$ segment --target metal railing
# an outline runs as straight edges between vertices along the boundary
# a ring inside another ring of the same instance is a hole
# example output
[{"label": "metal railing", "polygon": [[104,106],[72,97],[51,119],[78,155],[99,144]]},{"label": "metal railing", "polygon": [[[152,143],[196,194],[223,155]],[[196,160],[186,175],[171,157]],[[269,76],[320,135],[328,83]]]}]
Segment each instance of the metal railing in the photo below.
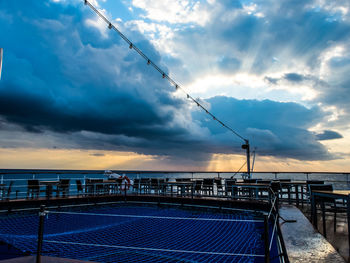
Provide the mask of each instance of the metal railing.
[{"label": "metal railing", "polygon": [[[205,196],[232,196],[225,185],[225,179],[229,179],[233,178],[238,179],[244,178],[245,174],[239,174],[232,172],[173,171],[114,171],[120,175],[124,174],[128,176],[132,181],[137,182],[138,180],[149,179],[150,181],[149,185],[143,184],[135,184],[125,191],[129,193],[145,194],[157,194],[174,195],[179,193]],[[96,191],[88,193],[86,183],[87,179],[101,179],[106,178],[103,171],[91,171],[51,170],[6,170],[4,169],[0,171],[0,200],[24,199],[28,197],[28,180],[32,179],[36,179],[40,181],[58,181],[61,179],[70,179],[69,188],[69,196],[90,195],[95,195]],[[251,177],[266,180],[288,179],[297,180],[322,180],[333,185],[334,189],[350,189],[349,173],[301,172],[255,172]],[[175,182],[180,178],[186,179],[195,182],[191,185],[185,185],[181,186],[180,184],[171,186],[170,182]],[[200,180],[204,180],[209,178],[215,178],[213,185],[204,185],[200,188],[196,183]],[[45,186],[41,184],[38,197],[46,197]],[[158,186],[152,184],[152,179],[164,179],[164,183],[160,182]],[[114,190],[109,190],[110,193],[120,193],[121,184]],[[83,190],[79,190],[77,179],[82,184]],[[56,186],[52,187],[56,194],[61,194],[55,190]]]}]

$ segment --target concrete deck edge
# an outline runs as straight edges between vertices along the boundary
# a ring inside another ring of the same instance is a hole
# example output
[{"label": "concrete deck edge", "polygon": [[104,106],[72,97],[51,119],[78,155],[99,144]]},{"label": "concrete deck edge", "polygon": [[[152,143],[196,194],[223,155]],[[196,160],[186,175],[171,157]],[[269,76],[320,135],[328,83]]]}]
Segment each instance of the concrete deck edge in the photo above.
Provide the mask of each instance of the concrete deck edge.
[{"label": "concrete deck edge", "polygon": [[307,262],[330,263],[328,262],[337,263],[344,263],[345,261],[329,242],[318,232],[317,232],[309,221],[299,209],[294,206],[288,205],[283,205],[280,210],[280,214],[284,219],[289,220],[293,219],[298,221],[294,223],[286,223],[281,218],[279,222],[281,230],[289,259],[291,263],[303,263]]}]

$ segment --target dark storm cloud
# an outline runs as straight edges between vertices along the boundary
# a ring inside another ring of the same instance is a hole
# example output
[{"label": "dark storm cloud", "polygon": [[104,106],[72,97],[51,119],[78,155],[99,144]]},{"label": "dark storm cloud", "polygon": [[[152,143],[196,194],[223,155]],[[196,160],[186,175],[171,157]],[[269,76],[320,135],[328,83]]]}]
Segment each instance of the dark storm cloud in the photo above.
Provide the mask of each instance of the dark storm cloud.
[{"label": "dark storm cloud", "polygon": [[[198,160],[208,159],[211,153],[234,153],[241,152],[240,141],[207,117],[203,112],[195,112],[191,115],[189,106],[184,100],[176,99],[171,95],[174,89],[125,44],[114,32],[108,31],[105,38],[96,28],[86,25],[86,18],[96,19],[90,10],[77,2],[56,3],[49,1],[26,0],[12,0],[0,2],[0,29],[5,38],[0,39],[0,46],[4,47],[4,65],[2,79],[0,83],[0,114],[4,122],[24,128],[23,134],[30,140],[30,134],[39,141],[40,134],[53,136],[55,145],[60,148],[107,149],[168,156],[185,159]],[[322,119],[322,114],[318,108],[309,109],[294,103],[282,103],[270,101],[240,100],[223,97],[215,97],[207,101],[215,114],[247,138],[261,150],[261,154],[310,160],[331,158],[327,151],[307,129]],[[227,21],[219,18],[203,35],[183,32],[187,42],[193,40],[194,48],[204,49],[199,43],[204,43],[214,31],[218,40],[231,42],[243,54],[254,48],[259,38],[262,25],[257,17],[238,15],[237,20]],[[128,31],[128,36],[136,41],[136,45],[152,58],[154,62],[161,65],[160,56],[150,43],[136,32]],[[270,63],[269,57],[277,51],[266,43],[262,43],[266,53],[258,56],[252,70],[257,72]],[[227,57],[220,56],[217,60],[221,62],[221,67],[233,71],[241,66],[240,57],[233,54]],[[275,32],[275,37],[283,39],[276,41],[276,47],[284,45],[290,38],[280,36],[282,29],[270,28],[271,34]],[[233,10],[243,8],[239,1],[225,1],[220,4],[226,5]],[[321,38],[316,35],[316,42]],[[332,40],[331,36],[325,39]],[[208,46],[212,44],[209,39]]]},{"label": "dark storm cloud", "polygon": [[[313,133],[307,130],[312,127],[324,118],[324,114],[320,109],[316,107],[309,109],[296,103],[281,103],[268,100],[259,101],[257,100],[238,100],[233,98],[223,97],[215,97],[208,100],[214,113],[221,117],[224,122],[235,128],[237,132],[250,140],[251,144],[258,148],[258,153],[264,155],[272,155],[280,157],[289,157],[302,160],[332,159],[333,158],[322,144],[317,141]],[[226,150],[228,152],[232,151],[227,144],[229,138],[225,138],[226,142],[220,140],[222,133],[226,131],[214,122],[208,120],[205,124],[214,136],[211,138],[218,141],[217,144],[223,143],[227,145]],[[196,119],[204,118],[201,113],[197,112],[194,117]],[[235,136],[230,135],[233,141]]]},{"label": "dark storm cloud", "polygon": [[284,75],[284,79],[285,79],[292,82],[300,82],[304,80],[304,76],[301,75],[296,73],[288,73]]},{"label": "dark storm cloud", "polygon": [[[174,122],[174,108],[182,108],[183,102],[174,98],[170,93],[174,89],[153,70],[138,56],[129,50],[114,32],[104,38],[96,28],[86,26],[85,22],[87,18],[97,19],[88,8],[84,8],[83,4],[59,4],[48,1],[38,1],[32,0],[24,2],[18,1],[0,1],[0,8],[3,14],[0,18],[0,29],[7,37],[0,40],[5,50],[3,78],[0,84],[0,114],[9,122],[17,124],[32,132],[42,132],[49,130],[64,134],[83,131],[88,131],[100,134],[121,135],[145,140],[168,141],[176,140],[178,136],[185,138],[190,132]],[[135,44],[151,56],[154,62],[161,64],[159,55],[150,44],[135,32],[129,32],[139,41]],[[20,8],[21,12],[16,12]]]},{"label": "dark storm cloud", "polygon": [[343,138],[343,136],[337,132],[329,130],[326,130],[321,133],[317,134],[316,135],[317,139],[320,140],[330,140]]}]

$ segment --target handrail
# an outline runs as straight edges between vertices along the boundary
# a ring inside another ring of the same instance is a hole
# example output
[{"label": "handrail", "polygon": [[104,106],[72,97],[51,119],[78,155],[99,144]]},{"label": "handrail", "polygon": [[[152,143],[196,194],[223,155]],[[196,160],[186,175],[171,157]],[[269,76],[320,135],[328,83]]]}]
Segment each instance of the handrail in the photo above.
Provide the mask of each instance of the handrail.
[{"label": "handrail", "polygon": [[[45,173],[68,174],[66,173],[79,174],[94,174],[99,173],[103,174],[105,170],[64,170],[46,169],[48,170],[42,169],[0,169],[0,174],[22,174],[26,173],[30,174],[35,173],[40,174]],[[113,172],[120,173],[124,173],[128,174],[129,173],[134,174],[141,173],[145,174],[154,173],[164,173],[168,174],[173,173],[204,173],[204,174],[211,173],[221,174],[230,173],[234,173],[237,171],[205,171],[195,170],[197,171],[189,170],[181,170],[183,171],[177,170],[178,171],[170,170],[113,170]],[[316,174],[333,174],[350,175],[350,171],[348,172],[336,172],[314,171],[302,171],[298,172],[294,171],[254,171],[254,173],[261,174],[309,174],[307,175]]]}]

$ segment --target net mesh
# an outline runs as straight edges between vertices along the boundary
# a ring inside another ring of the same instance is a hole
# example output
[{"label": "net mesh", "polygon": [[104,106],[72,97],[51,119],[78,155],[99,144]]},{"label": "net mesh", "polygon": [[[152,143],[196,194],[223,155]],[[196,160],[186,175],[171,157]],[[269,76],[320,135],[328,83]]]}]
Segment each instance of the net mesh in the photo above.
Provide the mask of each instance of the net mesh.
[{"label": "net mesh", "polygon": [[[100,262],[264,262],[263,221],[252,213],[243,212],[237,213],[220,213],[209,210],[185,209],[144,205],[128,204],[119,204],[106,207],[93,207],[53,211],[46,216],[44,231],[43,255],[61,257]],[[0,218],[1,229],[0,234],[1,240],[31,254],[35,254],[39,216],[35,214],[23,213],[10,215]],[[277,254],[276,242],[272,242],[272,254]]]}]

